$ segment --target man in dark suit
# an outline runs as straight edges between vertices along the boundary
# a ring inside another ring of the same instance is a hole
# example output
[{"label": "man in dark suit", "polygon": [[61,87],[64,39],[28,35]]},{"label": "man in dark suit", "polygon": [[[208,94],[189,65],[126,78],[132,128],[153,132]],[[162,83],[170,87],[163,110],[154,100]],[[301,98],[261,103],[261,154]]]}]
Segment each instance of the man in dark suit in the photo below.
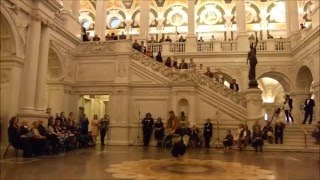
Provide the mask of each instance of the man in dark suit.
[{"label": "man in dark suit", "polygon": [[230,85],[230,89],[231,89],[237,92],[239,91],[239,87],[237,83],[236,84],[236,79],[233,79],[233,81]]},{"label": "man in dark suit", "polygon": [[211,139],[213,131],[213,125],[210,121],[210,119],[207,119],[207,123],[204,124],[204,129],[203,134],[205,141],[205,148],[209,148],[210,139]]},{"label": "man in dark suit", "polygon": [[311,94],[308,99],[305,100],[304,108],[305,114],[304,120],[302,124],[305,124],[308,117],[309,116],[310,116],[309,123],[310,124],[312,123],[313,109],[313,108],[315,105],[315,103],[313,99],[311,99]]},{"label": "man in dark suit", "polygon": [[185,59],[182,59],[180,65],[179,64],[179,69],[188,69],[188,65],[189,64],[185,63]]}]

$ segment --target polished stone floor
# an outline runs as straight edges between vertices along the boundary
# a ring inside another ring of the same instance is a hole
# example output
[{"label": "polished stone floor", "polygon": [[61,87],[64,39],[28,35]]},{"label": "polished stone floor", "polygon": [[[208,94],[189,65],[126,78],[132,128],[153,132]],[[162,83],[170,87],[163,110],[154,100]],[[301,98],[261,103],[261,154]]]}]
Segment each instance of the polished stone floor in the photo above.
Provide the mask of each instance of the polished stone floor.
[{"label": "polished stone floor", "polygon": [[250,179],[255,180],[264,179],[295,180],[318,180],[320,176],[320,161],[318,153],[277,152],[266,152],[257,154],[251,151],[245,151],[241,152],[236,150],[224,153],[223,150],[209,149],[188,150],[185,156],[179,160],[172,158],[167,150],[154,147],[149,148],[132,146],[107,146],[103,148],[97,146],[96,148],[80,149],[68,152],[55,156],[45,156],[37,158],[26,159],[20,158],[12,158],[12,152],[10,152],[6,159],[1,159],[1,180],[8,180],[19,179],[23,180],[34,179],[44,180],[49,179],[149,179],[169,179],[180,180],[195,179],[242,180]]}]

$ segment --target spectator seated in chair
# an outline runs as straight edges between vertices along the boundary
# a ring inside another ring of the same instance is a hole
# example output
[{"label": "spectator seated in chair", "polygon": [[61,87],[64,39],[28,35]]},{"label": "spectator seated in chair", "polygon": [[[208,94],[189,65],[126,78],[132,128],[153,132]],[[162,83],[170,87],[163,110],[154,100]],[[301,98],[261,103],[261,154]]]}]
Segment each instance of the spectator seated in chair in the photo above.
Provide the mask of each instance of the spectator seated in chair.
[{"label": "spectator seated in chair", "polygon": [[232,135],[230,130],[227,130],[227,134],[225,138],[223,140],[224,150],[225,152],[230,149],[233,144],[233,135]]},{"label": "spectator seated in chair", "polygon": [[273,142],[273,129],[271,125],[271,122],[269,121],[267,121],[267,124],[263,127],[262,132],[263,139],[268,141],[269,144],[272,144]]},{"label": "spectator seated in chair", "polygon": [[312,133],[312,134],[310,135],[316,139],[316,142],[314,143],[319,144],[320,142],[320,121],[318,121],[316,127]]},{"label": "spectator seated in chair", "polygon": [[191,125],[191,128],[189,129],[189,133],[188,133],[190,137],[190,147],[193,148],[197,148],[201,146],[200,135],[200,131],[195,125]]}]

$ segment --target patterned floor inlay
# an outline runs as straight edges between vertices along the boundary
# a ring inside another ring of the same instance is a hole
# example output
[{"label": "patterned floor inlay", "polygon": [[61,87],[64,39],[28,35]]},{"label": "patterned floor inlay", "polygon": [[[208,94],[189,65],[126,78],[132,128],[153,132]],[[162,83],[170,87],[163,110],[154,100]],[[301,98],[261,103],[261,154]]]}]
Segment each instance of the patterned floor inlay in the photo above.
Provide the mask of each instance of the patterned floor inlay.
[{"label": "patterned floor inlay", "polygon": [[214,160],[183,159],[181,160],[163,159],[159,160],[149,159],[150,160],[128,161],[124,162],[120,164],[109,165],[111,166],[105,171],[112,173],[114,178],[127,179],[179,179],[183,178],[183,180],[207,179],[211,179],[213,178],[221,180],[228,180],[232,179],[236,180],[247,179],[257,180],[268,179],[276,179],[271,171],[265,170],[257,166],[252,166],[244,165],[240,163],[236,162],[226,162]]}]

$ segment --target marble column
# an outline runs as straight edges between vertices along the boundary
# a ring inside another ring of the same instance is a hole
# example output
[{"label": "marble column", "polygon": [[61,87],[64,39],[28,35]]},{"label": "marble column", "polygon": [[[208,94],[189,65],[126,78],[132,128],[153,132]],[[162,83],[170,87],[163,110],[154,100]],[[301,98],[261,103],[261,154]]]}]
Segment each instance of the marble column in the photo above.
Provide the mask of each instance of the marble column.
[{"label": "marble column", "polygon": [[241,77],[240,79],[236,79],[238,82],[239,80],[239,86],[240,84],[239,91],[242,92],[243,92],[247,90],[248,88],[248,69],[246,65],[245,66],[245,62],[243,62],[244,65],[240,67],[240,77]]},{"label": "marble column", "polygon": [[140,5],[141,3],[140,10],[140,22],[139,26],[140,30],[139,37],[140,40],[144,40],[146,41],[148,37],[149,29],[149,15],[150,5],[151,1],[148,1],[140,0]]},{"label": "marble column", "polygon": [[97,34],[101,39],[101,41],[105,40],[105,36],[106,24],[106,10],[105,1],[103,0],[97,0],[96,3],[96,11],[95,28],[95,34]]},{"label": "marble column", "polygon": [[36,85],[37,79],[38,64],[39,54],[40,41],[41,27],[41,23],[38,19],[33,19],[30,24],[30,28],[28,34],[28,36],[33,38],[28,38],[28,40],[26,52],[26,58],[24,70],[23,83],[22,88],[23,86],[21,107],[24,112],[29,112],[35,110]]},{"label": "marble column", "polygon": [[72,3],[71,7],[72,15],[76,18],[80,17],[79,16],[80,4],[80,0],[74,0]]},{"label": "marble column", "polygon": [[247,33],[246,27],[245,16],[245,4],[244,0],[237,0],[236,3],[236,15],[237,33],[237,49],[240,51],[248,51],[249,49],[249,39],[248,41],[249,36]]},{"label": "marble column", "polygon": [[47,75],[48,64],[49,46],[50,43],[49,38],[49,34],[50,28],[46,25],[42,25],[41,32],[40,46],[41,50],[39,54],[38,69],[37,78],[36,91],[35,104],[36,110],[45,113],[46,105],[45,98],[46,88],[45,90],[46,85]]},{"label": "marble column", "polygon": [[286,14],[287,32],[287,39],[288,37],[291,41],[291,45],[295,47],[296,43],[299,33],[299,23],[298,12],[298,8],[297,1],[295,0],[291,0],[289,1],[285,1],[286,5]]},{"label": "marble column", "polygon": [[186,52],[196,52],[197,50],[197,36],[195,34],[195,27],[196,29],[195,20],[195,0],[188,0],[188,8],[187,12],[188,16],[188,32],[186,38]]}]

